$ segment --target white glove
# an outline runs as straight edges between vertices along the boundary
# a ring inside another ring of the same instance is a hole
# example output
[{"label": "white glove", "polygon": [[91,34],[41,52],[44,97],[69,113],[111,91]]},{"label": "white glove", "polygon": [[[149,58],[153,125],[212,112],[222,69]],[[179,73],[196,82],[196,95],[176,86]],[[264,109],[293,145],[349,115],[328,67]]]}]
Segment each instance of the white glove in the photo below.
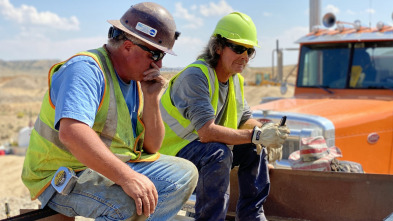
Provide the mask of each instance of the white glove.
[{"label": "white glove", "polygon": [[282,158],[282,146],[278,147],[280,148],[273,148],[267,147],[268,162],[272,164],[277,160],[280,161]]},{"label": "white glove", "polygon": [[257,155],[261,155],[261,153],[263,149],[262,145],[260,144],[254,144],[256,145],[256,149]]},{"label": "white glove", "polygon": [[253,133],[251,142],[255,144],[261,144],[266,147],[276,148],[280,148],[287,138],[290,131],[284,124],[284,126],[280,126],[277,124],[270,123],[266,123],[260,128],[256,126],[253,130]]}]

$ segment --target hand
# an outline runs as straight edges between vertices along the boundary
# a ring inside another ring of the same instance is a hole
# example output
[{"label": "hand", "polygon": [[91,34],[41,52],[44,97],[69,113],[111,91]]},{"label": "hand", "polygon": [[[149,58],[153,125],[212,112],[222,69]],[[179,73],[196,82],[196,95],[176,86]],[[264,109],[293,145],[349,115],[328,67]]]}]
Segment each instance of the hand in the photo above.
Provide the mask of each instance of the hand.
[{"label": "hand", "polygon": [[275,148],[267,147],[267,151],[268,161],[269,163],[273,163],[277,161],[278,160],[279,162],[282,158],[282,146],[283,148],[282,144],[279,148]]},{"label": "hand", "polygon": [[285,125],[280,126],[277,122],[275,125],[277,126],[279,131],[280,131],[281,134],[288,134],[289,136],[290,132],[289,128]]},{"label": "hand", "polygon": [[256,145],[256,149],[257,155],[261,155],[261,153],[263,149],[262,145],[260,144],[254,144]]},{"label": "hand", "polygon": [[135,202],[137,214],[142,216],[142,212],[147,217],[154,212],[158,201],[158,194],[156,188],[149,178],[148,178],[142,174],[135,172],[129,180],[124,183],[125,184],[120,185],[127,195],[133,198]]},{"label": "hand", "polygon": [[273,164],[268,163],[268,169],[274,169],[275,168]]},{"label": "hand", "polygon": [[149,69],[143,73],[144,77],[142,81],[141,82],[141,86],[144,96],[151,96],[158,97],[162,89],[166,83],[166,79],[160,74],[160,70],[158,66],[153,62],[152,61],[151,66],[152,68]]},{"label": "hand", "polygon": [[252,143],[257,144],[261,144],[266,147],[277,148],[281,147],[290,132],[290,130],[284,125],[285,126],[280,126],[277,124],[269,123],[265,123],[261,128],[257,127],[254,127],[252,138]]}]

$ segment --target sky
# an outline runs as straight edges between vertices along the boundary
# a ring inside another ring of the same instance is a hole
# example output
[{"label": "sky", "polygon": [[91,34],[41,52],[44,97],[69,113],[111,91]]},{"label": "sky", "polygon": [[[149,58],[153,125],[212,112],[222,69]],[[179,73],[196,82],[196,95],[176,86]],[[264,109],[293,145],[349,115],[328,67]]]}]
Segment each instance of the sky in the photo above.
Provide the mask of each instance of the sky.
[{"label": "sky", "polygon": [[[130,6],[143,1],[127,0],[118,0],[114,1],[102,0],[0,0],[0,60],[10,61],[21,60],[55,59],[64,60],[78,52],[100,47],[107,42],[107,33],[110,26],[107,20],[119,19]],[[309,0],[200,0],[196,1],[188,0],[156,0],[155,2],[165,7],[174,17],[177,29],[181,34],[173,48],[177,56],[167,55],[163,61],[163,66],[173,68],[184,67],[193,62],[206,45],[219,19],[232,12],[237,11],[244,13],[250,16],[256,26],[260,48],[256,48],[257,56],[248,63],[252,67],[270,67],[276,59],[273,52],[279,43],[278,47],[283,50],[283,65],[296,64],[298,58],[297,51],[288,49],[298,48],[297,40],[310,31],[310,21]],[[334,13],[337,20],[348,22],[361,21],[362,25],[375,27],[379,21],[392,26],[393,0],[320,0],[320,17],[329,12]]]}]

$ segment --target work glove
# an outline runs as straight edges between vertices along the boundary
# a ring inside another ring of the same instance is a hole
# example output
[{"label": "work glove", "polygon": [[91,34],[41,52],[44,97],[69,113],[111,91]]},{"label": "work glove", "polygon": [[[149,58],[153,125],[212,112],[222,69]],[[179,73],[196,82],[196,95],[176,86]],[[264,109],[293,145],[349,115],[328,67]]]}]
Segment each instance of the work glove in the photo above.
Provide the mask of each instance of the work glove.
[{"label": "work glove", "polygon": [[287,138],[290,132],[290,131],[286,125],[280,126],[276,123],[277,124],[271,123],[266,123],[260,128],[256,126],[253,130],[253,133],[251,142],[255,144],[261,144],[266,147],[275,148],[280,148],[283,144]]},{"label": "work glove", "polygon": [[261,155],[261,153],[263,149],[262,145],[260,144],[254,144],[256,145],[256,149],[257,155]]},{"label": "work glove", "polygon": [[[267,150],[267,154],[268,168],[270,169],[274,169],[274,164],[275,166],[277,159],[279,162],[282,158],[282,146],[279,148],[266,148]],[[264,146],[263,148],[261,144],[255,144],[256,146],[256,150],[258,155],[260,155],[263,150]]]},{"label": "work glove", "polygon": [[276,160],[280,161],[282,158],[282,146],[283,148],[282,144],[279,148],[273,148],[267,147],[268,162],[272,164],[275,162],[276,162]]}]

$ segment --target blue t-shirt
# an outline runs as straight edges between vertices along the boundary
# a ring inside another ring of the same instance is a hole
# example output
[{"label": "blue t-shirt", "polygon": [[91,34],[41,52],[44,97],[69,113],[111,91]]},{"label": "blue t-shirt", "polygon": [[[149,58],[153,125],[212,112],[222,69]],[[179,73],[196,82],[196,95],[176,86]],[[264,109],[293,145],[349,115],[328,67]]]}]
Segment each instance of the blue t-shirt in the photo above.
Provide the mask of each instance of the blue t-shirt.
[{"label": "blue t-shirt", "polygon": [[[52,102],[55,106],[55,119],[54,123],[55,129],[59,130],[59,121],[63,118],[70,118],[84,123],[92,127],[105,89],[105,80],[102,72],[95,60],[88,56],[76,56],[65,63],[52,78],[52,85],[50,95]],[[137,83],[133,80],[128,84],[124,82],[117,76],[119,81],[119,84],[129,110],[133,125],[134,131],[134,138],[136,133],[135,131],[137,118],[137,114],[139,102]]]}]

